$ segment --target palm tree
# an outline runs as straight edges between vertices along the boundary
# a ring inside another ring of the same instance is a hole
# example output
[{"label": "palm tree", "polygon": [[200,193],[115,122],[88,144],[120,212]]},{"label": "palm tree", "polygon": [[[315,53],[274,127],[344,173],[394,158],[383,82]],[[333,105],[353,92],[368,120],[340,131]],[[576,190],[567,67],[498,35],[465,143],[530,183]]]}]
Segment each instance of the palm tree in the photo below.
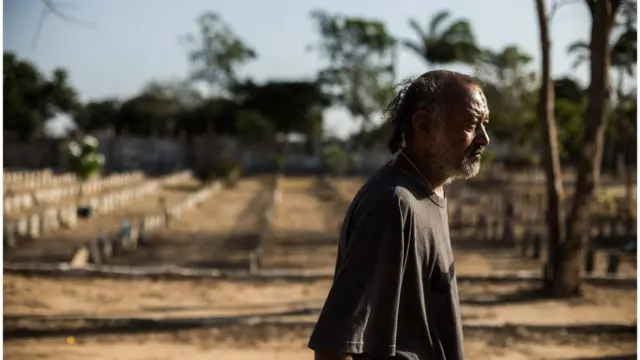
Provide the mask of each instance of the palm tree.
[{"label": "palm tree", "polygon": [[[625,28],[615,41],[611,46],[610,56],[612,68],[616,69],[618,73],[618,81],[616,94],[619,100],[623,95],[625,73],[632,77],[635,75],[635,68],[637,61],[637,31],[635,24],[625,24]],[[568,54],[576,54],[576,59],[572,65],[575,69],[583,63],[589,60],[590,54],[589,45],[583,41],[576,41],[567,47]]]},{"label": "palm tree", "polygon": [[[531,75],[526,73],[526,66],[531,62],[532,58],[530,55],[522,51],[516,45],[509,45],[500,51],[495,52],[491,50],[481,50],[478,56],[479,64],[482,68],[482,72],[490,74],[495,76],[491,80],[497,84],[507,85],[508,84],[512,87],[525,88],[525,82],[529,82]],[[519,94],[513,94],[511,90],[511,96],[516,96]]]},{"label": "palm tree", "polygon": [[458,62],[469,64],[474,64],[480,53],[476,45],[475,38],[469,22],[465,19],[456,19],[443,28],[443,22],[450,18],[450,12],[443,10],[434,15],[429,23],[428,31],[422,29],[416,20],[412,19],[409,21],[409,25],[415,32],[418,36],[418,41],[408,40],[401,40],[403,46],[411,50],[426,62],[428,66],[432,66]]}]

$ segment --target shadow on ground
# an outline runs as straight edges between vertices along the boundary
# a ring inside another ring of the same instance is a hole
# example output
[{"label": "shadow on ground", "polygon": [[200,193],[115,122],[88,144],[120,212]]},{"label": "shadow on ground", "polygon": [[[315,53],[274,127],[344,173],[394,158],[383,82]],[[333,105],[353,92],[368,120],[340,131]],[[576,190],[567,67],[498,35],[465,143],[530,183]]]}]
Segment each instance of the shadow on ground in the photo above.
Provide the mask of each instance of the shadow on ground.
[{"label": "shadow on ground", "polygon": [[504,294],[497,294],[485,293],[475,297],[467,297],[463,296],[460,301],[461,305],[488,306],[492,306],[506,304],[510,304],[527,303],[547,300],[551,299],[545,294],[541,288],[521,288],[512,292]]},{"label": "shadow on ground", "polygon": [[637,353],[632,353],[634,354],[616,355],[609,356],[593,357],[585,357],[566,359],[569,360],[635,360],[639,357],[637,357]]},{"label": "shadow on ground", "polygon": [[[278,332],[268,330],[276,327],[280,333],[292,329],[307,334],[313,327],[320,308],[302,308],[292,310],[267,313],[260,313],[235,316],[176,318],[163,319],[159,318],[69,318],[65,319],[45,318],[16,318],[4,319],[4,340],[40,337],[51,337],[76,335],[123,334],[168,333],[196,329],[223,329],[226,337],[234,337],[233,328],[245,333],[253,332],[258,333],[267,330],[268,333],[261,336],[278,336]],[[510,337],[519,341],[548,340],[590,343],[599,338],[615,341],[636,341],[637,330],[635,326],[597,324],[599,325],[581,325],[557,326],[553,325],[501,326],[464,326],[465,335],[470,338]]]},{"label": "shadow on ground", "polygon": [[268,269],[272,268],[283,269],[318,270],[327,270],[332,271],[335,266],[338,244],[338,235],[327,232],[295,231],[284,231],[280,230],[271,234],[271,236],[265,240],[265,248],[263,254],[263,268]]}]

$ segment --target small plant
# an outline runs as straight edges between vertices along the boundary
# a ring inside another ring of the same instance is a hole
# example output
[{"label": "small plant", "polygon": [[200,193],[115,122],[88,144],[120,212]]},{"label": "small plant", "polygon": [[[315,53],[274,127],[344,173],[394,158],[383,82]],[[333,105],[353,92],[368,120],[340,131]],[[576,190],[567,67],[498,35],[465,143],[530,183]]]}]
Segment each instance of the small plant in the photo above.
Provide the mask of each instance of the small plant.
[{"label": "small plant", "polygon": [[282,172],[285,166],[286,162],[284,155],[280,154],[278,154],[273,156],[272,160],[276,168],[277,173],[278,172]]},{"label": "small plant", "polygon": [[83,195],[85,182],[100,174],[103,170],[105,161],[104,156],[98,152],[99,142],[94,136],[86,136],[80,141],[70,141],[67,146],[67,152],[68,162],[71,170],[76,176],[80,183],[78,195],[78,202],[80,202]]},{"label": "small plant", "polygon": [[334,145],[326,148],[323,152],[323,163],[325,171],[331,175],[342,176],[348,173],[352,169],[353,165],[353,160],[351,156],[340,147],[336,145]]},{"label": "small plant", "polygon": [[228,158],[219,158],[213,162],[210,166],[199,168],[195,173],[196,177],[201,181],[206,182],[212,181],[216,179],[221,179],[225,182],[227,186],[235,186],[241,172],[241,165],[235,160]]}]

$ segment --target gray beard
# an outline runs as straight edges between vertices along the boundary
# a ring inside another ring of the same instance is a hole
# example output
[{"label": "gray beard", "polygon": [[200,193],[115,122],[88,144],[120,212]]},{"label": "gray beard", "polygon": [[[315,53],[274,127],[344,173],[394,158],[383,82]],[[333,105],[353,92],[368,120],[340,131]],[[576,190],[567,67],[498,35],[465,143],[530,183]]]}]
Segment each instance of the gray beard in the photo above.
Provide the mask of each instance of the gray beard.
[{"label": "gray beard", "polygon": [[450,144],[441,133],[437,138],[433,145],[432,154],[436,163],[443,168],[448,177],[448,178],[445,184],[449,184],[456,179],[460,179],[464,180],[469,179],[477,175],[480,169],[480,159],[471,158],[467,156],[466,152],[461,155],[456,155]]}]

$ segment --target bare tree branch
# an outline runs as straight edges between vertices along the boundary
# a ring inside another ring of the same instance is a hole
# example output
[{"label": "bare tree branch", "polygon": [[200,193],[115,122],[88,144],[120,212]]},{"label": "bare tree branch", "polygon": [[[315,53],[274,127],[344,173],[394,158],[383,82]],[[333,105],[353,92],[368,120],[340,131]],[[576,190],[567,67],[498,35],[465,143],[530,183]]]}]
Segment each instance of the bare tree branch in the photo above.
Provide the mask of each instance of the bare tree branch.
[{"label": "bare tree branch", "polygon": [[31,48],[34,50],[40,37],[44,23],[46,19],[50,12],[49,8],[45,7],[42,10],[41,14],[32,42]]},{"label": "bare tree branch", "polygon": [[552,20],[557,11],[562,7],[575,3],[581,2],[584,0],[567,0],[563,1],[559,0],[554,0],[551,5],[549,12],[548,19]]},{"label": "bare tree branch", "polygon": [[[60,5],[64,5],[61,3],[56,3],[52,0],[41,0],[44,5],[32,43],[32,48],[34,50],[41,35],[43,26],[48,16],[48,15],[52,14],[61,19],[72,24],[88,28],[91,28],[95,25],[92,23],[86,22],[73,17],[60,10]],[[66,5],[72,5],[70,4],[63,4]]]},{"label": "bare tree branch", "polygon": [[94,24],[80,20],[71,16],[66,14],[59,10],[59,6],[51,0],[41,0],[51,13],[64,20],[68,22],[76,25],[85,27],[90,28],[94,26]]}]

